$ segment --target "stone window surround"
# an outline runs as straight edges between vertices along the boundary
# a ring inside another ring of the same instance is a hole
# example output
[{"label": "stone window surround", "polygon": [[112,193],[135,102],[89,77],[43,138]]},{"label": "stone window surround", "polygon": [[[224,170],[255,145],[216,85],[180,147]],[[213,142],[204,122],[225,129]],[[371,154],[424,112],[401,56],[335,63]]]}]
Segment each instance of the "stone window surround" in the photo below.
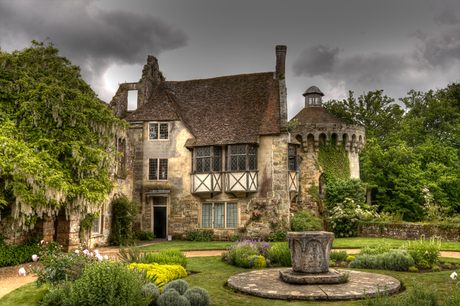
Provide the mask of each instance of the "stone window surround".
[{"label": "stone window surround", "polygon": [[[169,122],[149,122],[148,125],[148,135],[147,139],[150,141],[161,141],[166,142],[164,141],[169,141],[170,127],[170,126]],[[150,138],[150,129],[151,125],[157,125],[157,138]],[[161,125],[163,125],[166,124],[167,126],[167,138],[162,139],[160,138],[161,134]]]},{"label": "stone window surround", "polygon": [[[205,229],[217,229],[221,230],[228,229],[238,229],[238,227],[240,219],[240,203],[237,201],[215,201],[211,202],[202,202],[200,206],[199,220],[200,228]],[[214,204],[222,204],[222,202],[225,206],[224,211],[225,212],[224,221],[224,227],[214,227]],[[230,203],[235,203],[237,204],[236,215],[236,227],[227,227],[227,204],[232,204]],[[212,204],[212,208],[211,219],[212,227],[203,227],[203,204]]]},{"label": "stone window surround", "polygon": [[[168,177],[169,177],[168,173],[169,167],[169,162],[168,158],[149,158],[148,166],[147,179],[149,181],[168,181]],[[151,161],[153,161],[156,160],[156,168],[155,170],[156,174],[156,178],[151,179],[150,177],[150,173],[151,169],[150,168],[152,165]],[[160,175],[160,167],[163,162],[163,164],[164,166],[164,162],[166,161],[166,167],[165,172],[166,172],[164,176],[162,175]],[[165,176],[167,177],[165,178],[161,178]]]}]

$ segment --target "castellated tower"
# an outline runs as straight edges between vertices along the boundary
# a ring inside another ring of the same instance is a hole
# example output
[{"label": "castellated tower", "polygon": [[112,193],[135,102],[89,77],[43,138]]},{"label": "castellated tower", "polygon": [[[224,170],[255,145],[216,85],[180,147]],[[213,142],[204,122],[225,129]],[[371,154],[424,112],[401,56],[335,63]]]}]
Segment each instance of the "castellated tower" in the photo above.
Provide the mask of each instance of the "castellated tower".
[{"label": "castellated tower", "polygon": [[324,197],[327,187],[324,181],[324,170],[322,165],[318,161],[320,147],[329,146],[335,143],[338,150],[341,146],[348,156],[350,169],[350,178],[360,178],[359,163],[359,155],[365,144],[365,131],[364,127],[355,125],[349,125],[344,123],[326,111],[322,106],[322,97],[325,95],[315,86],[311,86],[302,94],[305,98],[305,106],[294,118],[290,120],[290,125],[292,125],[291,134],[301,145],[298,151],[299,161],[298,165],[300,189],[298,195],[293,200],[292,205],[300,209],[307,209],[319,215],[319,208],[316,203],[307,191],[313,184],[319,187],[319,193],[320,197]]}]

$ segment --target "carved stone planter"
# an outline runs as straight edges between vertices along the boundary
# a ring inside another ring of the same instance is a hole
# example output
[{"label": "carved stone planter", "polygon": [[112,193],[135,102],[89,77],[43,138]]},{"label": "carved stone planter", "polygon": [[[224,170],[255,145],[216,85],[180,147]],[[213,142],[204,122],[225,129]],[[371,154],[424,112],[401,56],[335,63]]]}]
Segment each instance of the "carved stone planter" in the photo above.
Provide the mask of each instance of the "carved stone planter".
[{"label": "carved stone planter", "polygon": [[280,271],[280,276],[284,281],[290,283],[305,284],[338,283],[344,278],[342,274],[334,270],[329,270],[329,266],[330,252],[335,235],[331,232],[317,231],[309,232],[288,232],[287,235],[288,244],[291,251],[292,269],[284,270]]}]

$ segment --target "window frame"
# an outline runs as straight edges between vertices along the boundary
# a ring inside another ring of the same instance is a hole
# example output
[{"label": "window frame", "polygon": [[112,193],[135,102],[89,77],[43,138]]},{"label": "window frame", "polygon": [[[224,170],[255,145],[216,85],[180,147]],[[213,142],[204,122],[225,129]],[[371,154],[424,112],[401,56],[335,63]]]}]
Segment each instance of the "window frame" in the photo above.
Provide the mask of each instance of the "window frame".
[{"label": "window frame", "polygon": [[[148,163],[148,172],[147,170],[148,181],[167,181],[169,176],[169,163],[168,158],[149,158]],[[166,161],[166,165],[165,178],[160,178],[160,171],[161,163]],[[151,176],[152,171],[151,170],[152,164],[155,160],[156,161],[155,172],[155,178],[151,178],[154,176]]]},{"label": "window frame", "polygon": [[[192,155],[192,172],[195,173],[201,173],[218,172],[222,172],[222,168],[223,152],[222,147],[218,146],[204,146],[206,147],[201,147],[193,148]],[[209,166],[210,170],[208,171],[202,170],[204,171],[197,171],[197,159],[203,159],[208,158],[210,159],[210,164]],[[210,151],[210,155],[208,156],[202,156],[198,157],[198,152],[196,152],[200,149],[204,149],[209,147]],[[218,170],[214,170],[215,168],[215,160],[218,159]],[[219,156],[215,156],[215,149],[221,150],[220,151]]]},{"label": "window frame", "polygon": [[[288,171],[297,171],[298,167],[298,157],[297,148],[298,146],[294,144],[288,144]],[[294,167],[292,167],[294,169],[291,169],[291,161],[292,159],[294,162]],[[294,151],[294,155],[291,155],[290,152],[291,147]]]},{"label": "window frame", "polygon": [[[151,141],[169,141],[170,130],[170,126],[169,122],[149,122],[148,125],[148,140]],[[157,127],[157,137],[155,138],[151,138],[151,132],[150,134],[151,126],[156,125]],[[166,125],[167,127],[167,133],[166,138],[160,138],[161,134],[161,127],[162,125]]]},{"label": "window frame", "polygon": [[[102,235],[103,233],[103,227],[104,213],[103,215],[104,209],[104,205],[102,205],[99,211],[99,217],[93,219],[93,226],[91,230],[91,236]],[[96,230],[94,224],[96,220],[98,220],[98,225]]]},{"label": "window frame", "polygon": [[[237,145],[229,145],[227,146],[226,155],[226,171],[232,172],[251,171],[257,171],[258,169],[258,147],[255,145],[244,144],[241,144]],[[240,169],[239,166],[239,160],[237,160],[237,169],[235,170],[232,169],[232,156],[246,156],[246,165],[245,169]],[[246,153],[244,154],[239,154],[239,149],[236,150],[238,150],[238,154],[233,154],[231,153],[232,147],[242,147],[240,146],[245,146]],[[254,169],[250,169],[250,156],[254,156],[255,157],[254,162]],[[250,154],[250,148],[253,148],[255,153],[254,154]]]},{"label": "window frame", "polygon": [[[201,203],[200,226],[204,229],[238,229],[239,222],[240,218],[239,207],[239,203],[236,201],[229,201],[227,202],[205,202]],[[223,220],[224,226],[222,227],[215,227],[215,216],[216,212],[215,207],[217,205],[221,205],[224,204],[224,213]],[[211,227],[205,227],[203,226],[204,222],[203,223],[204,217],[203,215],[204,211],[204,205],[211,205],[211,216],[210,224],[211,222]],[[229,220],[229,216],[228,212],[229,208],[229,204],[233,204],[236,205],[235,217],[235,227],[230,227],[228,226]]]}]

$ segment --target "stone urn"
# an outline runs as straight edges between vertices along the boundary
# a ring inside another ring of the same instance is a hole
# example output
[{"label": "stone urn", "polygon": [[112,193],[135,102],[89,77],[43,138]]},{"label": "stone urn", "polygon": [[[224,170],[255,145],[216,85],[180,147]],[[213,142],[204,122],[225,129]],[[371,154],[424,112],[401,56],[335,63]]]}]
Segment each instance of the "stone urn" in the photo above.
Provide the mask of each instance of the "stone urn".
[{"label": "stone urn", "polygon": [[335,237],[334,233],[322,231],[309,231],[307,232],[288,232],[287,235],[288,244],[291,251],[292,269],[284,270],[280,271],[280,276],[284,281],[289,283],[304,284],[337,283],[341,281],[343,275],[335,270],[330,270],[329,265],[330,253],[333,241]]}]

